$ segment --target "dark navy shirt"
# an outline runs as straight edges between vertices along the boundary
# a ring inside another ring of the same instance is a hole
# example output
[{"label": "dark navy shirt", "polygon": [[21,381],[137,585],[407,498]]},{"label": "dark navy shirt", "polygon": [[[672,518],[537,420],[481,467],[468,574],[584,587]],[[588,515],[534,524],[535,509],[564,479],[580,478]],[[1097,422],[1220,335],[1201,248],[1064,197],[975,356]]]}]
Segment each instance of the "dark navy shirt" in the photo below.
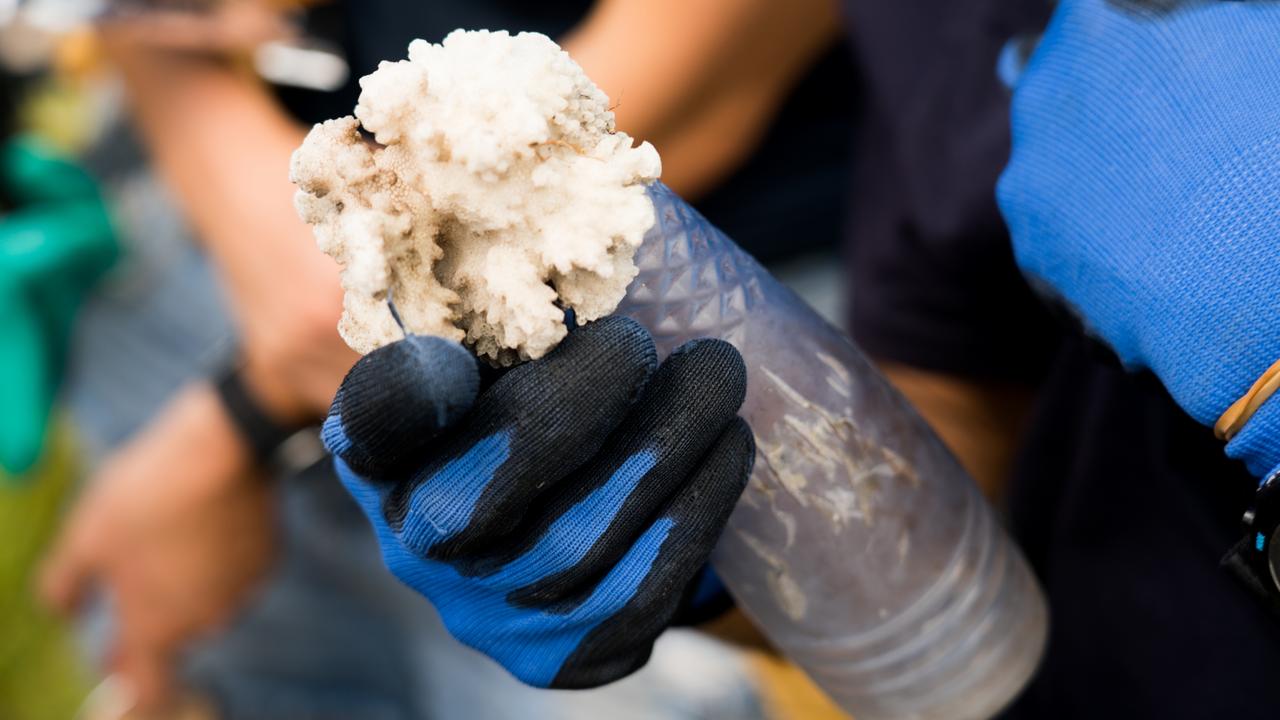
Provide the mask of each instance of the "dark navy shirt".
[{"label": "dark navy shirt", "polygon": [[1007,715],[1016,719],[1092,718],[1260,718],[1280,715],[1280,627],[1217,562],[1239,536],[1238,523],[1257,483],[1238,464],[1227,460],[1211,432],[1182,413],[1153,376],[1125,373],[1108,354],[1037,300],[1018,274],[994,198],[994,185],[1009,153],[1008,95],[994,75],[998,53],[1010,36],[1041,29],[1051,6],[1041,0],[845,0],[846,16],[861,75],[856,180],[850,203],[853,289],[852,324],[857,339],[873,355],[961,376],[1026,382],[1039,388],[1039,400],[1015,471],[1010,510],[1012,527],[1047,590],[1052,616],[1048,653],[1036,679]]}]

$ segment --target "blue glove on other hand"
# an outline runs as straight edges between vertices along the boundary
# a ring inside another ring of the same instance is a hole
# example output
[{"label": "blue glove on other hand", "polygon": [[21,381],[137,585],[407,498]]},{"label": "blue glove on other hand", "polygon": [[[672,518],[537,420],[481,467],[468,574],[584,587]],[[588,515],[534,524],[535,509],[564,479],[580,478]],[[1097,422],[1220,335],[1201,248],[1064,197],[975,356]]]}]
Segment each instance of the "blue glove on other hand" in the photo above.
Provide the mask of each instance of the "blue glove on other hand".
[{"label": "blue glove on other hand", "polygon": [[[1110,344],[1128,367],[1153,370],[1183,409],[1203,424],[1213,424],[1280,356],[1280,3],[1267,1],[1155,3],[1064,0],[1021,78],[1013,103],[1013,157],[999,185],[999,201],[1011,231],[1018,263],[1031,278],[1055,292],[1079,313],[1088,328]],[[1228,455],[1244,460],[1253,473],[1264,478],[1280,467],[1280,398],[1268,401],[1227,446]]]},{"label": "blue glove on other hand", "polygon": [[736,414],[745,396],[746,369],[735,348],[719,340],[700,340],[683,346],[658,367],[651,336],[630,319],[606,318],[574,331],[547,357],[511,369],[481,393],[476,361],[462,346],[436,338],[412,337],[369,354],[352,369],[336,397],[322,433],[341,478],[373,524],[390,571],[433,603],[452,635],[490,656],[521,680],[539,687],[577,688],[600,685],[629,674],[647,661],[652,645],[689,594],[744,487],[755,455],[751,432]]}]

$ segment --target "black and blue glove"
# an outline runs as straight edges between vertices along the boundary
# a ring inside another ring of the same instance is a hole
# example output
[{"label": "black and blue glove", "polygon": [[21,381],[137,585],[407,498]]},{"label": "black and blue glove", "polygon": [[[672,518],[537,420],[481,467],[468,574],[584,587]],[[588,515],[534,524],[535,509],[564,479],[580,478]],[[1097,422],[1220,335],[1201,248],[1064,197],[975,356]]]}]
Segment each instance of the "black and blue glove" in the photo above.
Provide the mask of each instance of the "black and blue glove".
[{"label": "black and blue glove", "polygon": [[745,395],[746,371],[739,353],[725,341],[701,340],[684,345],[659,366],[650,334],[630,319],[606,318],[574,331],[547,357],[511,369],[482,391],[477,361],[460,345],[432,337],[411,337],[368,354],[352,370],[338,392],[322,433],[341,478],[374,525],[387,565],[399,579],[429,598],[454,637],[490,656],[523,682],[540,687],[575,688],[598,686],[629,674],[646,663],[656,638],[698,591],[707,559],[745,485],[755,456],[751,432],[737,413]]}]

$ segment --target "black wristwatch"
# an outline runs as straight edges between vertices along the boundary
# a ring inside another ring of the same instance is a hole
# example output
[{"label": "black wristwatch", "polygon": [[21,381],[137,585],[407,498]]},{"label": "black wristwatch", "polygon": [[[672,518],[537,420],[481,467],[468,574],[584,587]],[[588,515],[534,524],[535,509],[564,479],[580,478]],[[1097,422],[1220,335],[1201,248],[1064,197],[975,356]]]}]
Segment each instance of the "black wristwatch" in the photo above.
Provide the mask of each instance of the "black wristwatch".
[{"label": "black wristwatch", "polygon": [[269,416],[243,381],[242,366],[233,363],[214,378],[213,383],[216,393],[236,429],[249,448],[256,463],[264,466],[269,465],[282,445],[307,425],[282,425]]},{"label": "black wristwatch", "polygon": [[1237,576],[1276,616],[1280,618],[1280,470],[1267,478],[1258,488],[1253,505],[1244,515],[1242,521],[1245,536],[1223,557],[1222,564]]}]

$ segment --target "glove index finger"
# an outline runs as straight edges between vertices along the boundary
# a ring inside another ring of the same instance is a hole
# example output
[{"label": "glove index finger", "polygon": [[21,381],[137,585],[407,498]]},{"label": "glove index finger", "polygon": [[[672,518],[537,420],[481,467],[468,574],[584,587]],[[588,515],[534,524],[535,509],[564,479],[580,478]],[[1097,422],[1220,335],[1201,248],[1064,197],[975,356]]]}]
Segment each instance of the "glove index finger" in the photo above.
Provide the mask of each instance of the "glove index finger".
[{"label": "glove index finger", "polygon": [[437,337],[413,335],[373,351],[356,363],[340,386],[322,430],[322,438],[327,448],[342,459],[353,471],[367,477],[380,477],[412,464],[427,444],[441,432],[457,423],[471,408],[479,390],[479,373],[476,360],[461,344]]}]

